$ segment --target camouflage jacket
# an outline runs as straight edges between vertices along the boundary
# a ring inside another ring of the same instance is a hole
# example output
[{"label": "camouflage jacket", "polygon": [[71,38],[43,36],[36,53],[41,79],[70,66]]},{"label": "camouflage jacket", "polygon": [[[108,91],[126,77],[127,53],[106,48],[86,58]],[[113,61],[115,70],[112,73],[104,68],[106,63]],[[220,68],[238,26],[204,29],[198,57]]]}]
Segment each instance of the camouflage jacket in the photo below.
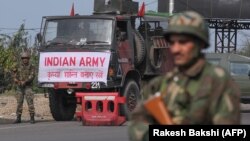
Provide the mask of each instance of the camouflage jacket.
[{"label": "camouflage jacket", "polygon": [[[201,58],[192,66],[188,69],[181,73],[177,68],[172,71],[164,76],[157,77],[153,80],[146,86],[145,86],[141,92],[145,100],[151,95],[159,91],[163,96],[165,105],[169,112],[174,124],[240,124],[240,91],[237,85],[233,82],[231,78],[224,69],[212,65],[207,62],[202,58]],[[156,120],[145,110],[142,103],[137,106],[137,107],[132,114],[130,123],[129,124],[129,131],[130,139],[134,141],[144,140],[148,140],[148,124],[155,124]]]},{"label": "camouflage jacket", "polygon": [[35,76],[35,70],[34,66],[30,64],[31,65],[26,66],[24,65],[20,65],[20,66],[17,70],[17,72],[13,74],[15,76],[13,76],[16,81],[23,81],[26,83],[23,85],[28,86],[32,86],[32,82]]}]

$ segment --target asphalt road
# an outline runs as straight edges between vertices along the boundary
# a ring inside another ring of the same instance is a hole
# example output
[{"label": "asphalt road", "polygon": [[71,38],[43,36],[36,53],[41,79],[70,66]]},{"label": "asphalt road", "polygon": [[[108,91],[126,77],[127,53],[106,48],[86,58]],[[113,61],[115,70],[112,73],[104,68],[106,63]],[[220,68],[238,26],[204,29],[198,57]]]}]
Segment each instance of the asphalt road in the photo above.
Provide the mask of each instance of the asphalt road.
[{"label": "asphalt road", "polygon": [[17,125],[4,125],[0,126],[0,141],[128,141],[127,130],[126,126],[110,127],[100,127],[82,126],[80,122],[74,121],[70,122],[39,122],[33,125],[28,123],[24,123]]},{"label": "asphalt road", "polygon": [[[127,125],[115,127],[100,127],[82,126],[80,122],[75,121],[69,122],[56,122],[52,121],[50,122],[37,122],[37,123],[33,125],[28,123],[22,123],[17,125],[13,124],[4,124],[0,125],[0,141],[128,141],[127,130]],[[250,126],[250,113],[242,113],[242,124],[249,124]]]}]

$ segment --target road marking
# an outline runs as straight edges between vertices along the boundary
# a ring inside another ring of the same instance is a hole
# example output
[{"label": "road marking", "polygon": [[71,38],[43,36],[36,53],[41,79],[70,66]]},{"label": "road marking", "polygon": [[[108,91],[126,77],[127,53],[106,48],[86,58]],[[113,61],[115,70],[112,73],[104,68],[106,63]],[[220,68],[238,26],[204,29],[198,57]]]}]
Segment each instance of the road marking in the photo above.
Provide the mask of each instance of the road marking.
[{"label": "road marking", "polygon": [[19,126],[5,127],[0,128],[0,130],[13,129],[23,128],[28,127],[32,127],[33,126],[34,127],[41,127],[48,126],[52,125],[59,124],[72,123],[70,122],[64,122],[60,123],[56,123],[42,124],[38,124],[37,126],[37,124],[34,126],[34,124],[32,125],[27,125]]}]

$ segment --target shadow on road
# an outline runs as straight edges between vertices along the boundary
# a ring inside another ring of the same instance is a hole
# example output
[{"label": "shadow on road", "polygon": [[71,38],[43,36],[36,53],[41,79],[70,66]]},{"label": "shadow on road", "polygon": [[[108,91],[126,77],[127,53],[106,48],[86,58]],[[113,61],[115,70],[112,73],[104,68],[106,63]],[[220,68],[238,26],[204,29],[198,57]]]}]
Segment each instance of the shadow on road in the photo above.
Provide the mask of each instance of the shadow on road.
[{"label": "shadow on road", "polygon": [[[0,124],[14,124],[12,123],[16,120],[14,119],[1,119],[0,117]],[[53,120],[36,120],[36,123],[49,122],[55,121]],[[22,123],[29,123],[29,120],[22,120]]]}]

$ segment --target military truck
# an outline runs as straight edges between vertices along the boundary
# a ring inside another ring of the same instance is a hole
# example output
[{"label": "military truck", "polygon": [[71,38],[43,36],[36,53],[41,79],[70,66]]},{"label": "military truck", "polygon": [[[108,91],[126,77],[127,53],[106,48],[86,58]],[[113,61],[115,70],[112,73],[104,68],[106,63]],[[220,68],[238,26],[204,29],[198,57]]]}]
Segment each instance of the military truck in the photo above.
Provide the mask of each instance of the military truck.
[{"label": "military truck", "polygon": [[231,53],[206,53],[206,57],[210,63],[221,66],[222,67],[227,70],[232,77],[233,79],[238,85],[241,91],[241,101],[244,103],[250,103],[250,58],[245,56],[240,55]]},{"label": "military truck", "polygon": [[78,92],[119,92],[120,96],[126,97],[126,104],[120,106],[121,115],[128,116],[130,112],[134,109],[138,101],[142,98],[140,94],[140,90],[143,85],[156,76],[161,75],[173,68],[173,60],[171,54],[169,53],[168,46],[162,35],[167,26],[168,21],[166,17],[155,16],[138,16],[139,4],[136,2],[125,0],[112,0],[108,1],[102,0],[94,0],[94,11],[92,15],[56,16],[43,16],[41,32],[37,37],[39,41],[39,71],[38,78],[39,86],[45,88],[48,92],[51,112],[54,119],[60,121],[71,120],[74,116],[76,108],[76,102],[75,93]]}]

